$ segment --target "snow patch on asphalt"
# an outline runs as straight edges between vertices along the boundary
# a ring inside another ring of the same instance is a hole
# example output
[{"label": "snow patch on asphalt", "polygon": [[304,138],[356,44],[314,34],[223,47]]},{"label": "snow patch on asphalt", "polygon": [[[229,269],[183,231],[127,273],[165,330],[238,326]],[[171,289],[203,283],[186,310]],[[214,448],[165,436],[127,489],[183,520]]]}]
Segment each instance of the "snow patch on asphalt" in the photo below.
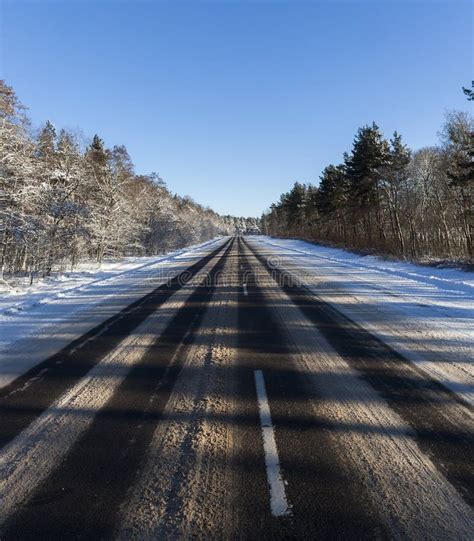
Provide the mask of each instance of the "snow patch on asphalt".
[{"label": "snow patch on asphalt", "polygon": [[457,394],[470,404],[474,404],[474,273],[450,268],[434,268],[402,262],[388,261],[372,256],[362,256],[339,249],[315,245],[304,241],[255,236],[247,238],[267,257],[272,257],[272,262],[296,276],[321,299],[331,304],[342,313],[392,347],[435,379]]},{"label": "snow patch on asphalt", "polygon": [[[471,508],[418,445],[415,431],[395,412],[391,409],[382,396],[367,383],[353,367],[336,352],[323,336],[292,302],[288,302],[279,290],[275,289],[270,293],[278,318],[295,348],[294,357],[297,368],[305,379],[316,391],[317,400],[309,401],[315,425],[333,427],[327,432],[333,443],[327,450],[329,456],[334,448],[342,459],[340,464],[344,475],[365,487],[368,495],[386,525],[392,539],[471,539],[474,526],[474,514]],[[446,404],[445,415],[450,418],[463,430],[472,424],[472,418],[466,417],[466,409],[454,402]]]}]

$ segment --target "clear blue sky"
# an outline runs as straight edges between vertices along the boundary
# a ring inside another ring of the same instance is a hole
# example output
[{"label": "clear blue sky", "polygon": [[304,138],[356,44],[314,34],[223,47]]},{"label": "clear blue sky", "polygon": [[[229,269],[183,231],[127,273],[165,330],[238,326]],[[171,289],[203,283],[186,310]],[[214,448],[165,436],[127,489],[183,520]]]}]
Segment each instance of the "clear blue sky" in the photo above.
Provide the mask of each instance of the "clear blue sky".
[{"label": "clear blue sky", "polygon": [[460,87],[468,85],[472,75],[472,5],[469,1],[441,0],[271,2],[240,1],[189,2],[103,1],[1,1],[1,74],[29,108],[30,117],[37,126],[48,118],[58,127],[79,128],[90,138],[96,131],[109,145],[126,144],[139,173],[159,172],[173,191],[188,195],[220,212],[241,215],[258,215],[295,181],[316,182],[325,165],[340,161],[343,150],[349,150],[357,127],[375,120],[387,135],[397,129],[413,149],[435,143],[445,110],[469,108]]}]

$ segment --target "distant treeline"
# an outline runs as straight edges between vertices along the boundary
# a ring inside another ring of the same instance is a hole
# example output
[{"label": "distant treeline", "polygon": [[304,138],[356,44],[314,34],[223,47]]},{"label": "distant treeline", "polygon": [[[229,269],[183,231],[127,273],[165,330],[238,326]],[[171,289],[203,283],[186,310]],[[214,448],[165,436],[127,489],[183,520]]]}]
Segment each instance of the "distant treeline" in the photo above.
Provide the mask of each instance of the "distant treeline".
[{"label": "distant treeline", "polygon": [[23,107],[11,87],[0,80],[0,280],[7,273],[23,273],[47,275],[53,270],[74,267],[80,260],[91,259],[101,262],[104,257],[118,257],[126,255],[153,255],[207,240],[217,235],[232,234],[237,229],[244,230],[256,221],[228,216],[222,217],[212,210],[195,203],[191,198],[173,195],[157,174],[136,175],[131,160],[125,146],[105,147],[104,142],[96,135],[88,145],[82,146],[74,134],[62,129],[58,134],[49,121],[34,136]]},{"label": "distant treeline", "polygon": [[413,259],[433,258],[473,260],[473,245],[472,202],[474,182],[474,125],[472,116],[462,111],[448,114],[440,135],[440,145],[411,152],[397,132],[387,141],[376,124],[361,127],[355,137],[351,152],[343,155],[342,163],[325,167],[318,186],[296,183],[291,190],[280,198],[262,218],[263,233],[285,237],[297,237],[319,242],[332,243],[343,247]]}]

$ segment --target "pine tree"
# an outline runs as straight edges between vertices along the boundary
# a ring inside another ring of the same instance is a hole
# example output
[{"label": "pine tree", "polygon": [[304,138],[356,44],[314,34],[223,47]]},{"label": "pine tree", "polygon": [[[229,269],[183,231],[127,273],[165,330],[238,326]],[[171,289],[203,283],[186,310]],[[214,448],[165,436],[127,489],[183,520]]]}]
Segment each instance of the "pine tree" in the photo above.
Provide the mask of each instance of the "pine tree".
[{"label": "pine tree", "polygon": [[474,101],[474,81],[472,81],[471,87],[472,87],[471,89],[463,87],[463,91],[464,93],[467,97],[468,101]]},{"label": "pine tree", "polygon": [[85,155],[87,166],[91,180],[90,204],[91,208],[91,213],[90,228],[94,242],[94,247],[96,260],[101,263],[107,249],[109,229],[111,224],[111,216],[116,205],[116,201],[111,178],[111,173],[109,165],[109,154],[106,150],[103,140],[96,134],[87,150]]},{"label": "pine tree", "polygon": [[346,206],[349,187],[345,164],[341,164],[336,166],[330,165],[324,169],[320,179],[317,201],[317,207],[322,219],[322,227],[324,227],[326,232],[326,237],[335,239],[340,238],[346,238],[346,226],[344,218],[344,213]]},{"label": "pine tree", "polygon": [[283,209],[286,215],[288,224],[293,235],[294,234],[301,230],[305,223],[305,213],[306,195],[307,189],[305,185],[295,181],[294,187],[288,193],[284,195],[283,204]]},{"label": "pine tree", "polygon": [[388,155],[388,144],[374,122],[371,126],[365,126],[359,129],[353,143],[353,150],[346,160],[347,173],[350,184],[350,193],[353,212],[353,227],[354,241],[360,236],[360,231],[356,230],[361,223],[369,245],[374,247],[373,229],[378,229],[379,239],[383,244],[385,237],[384,225],[381,211],[379,186],[382,172],[387,163]]},{"label": "pine tree", "polygon": [[57,137],[56,130],[53,124],[48,120],[43,127],[38,137],[37,148],[37,155],[41,161],[42,160],[47,163],[51,163],[54,158],[56,150],[56,139]]},{"label": "pine tree", "polygon": [[445,148],[449,156],[449,167],[447,173],[448,178],[452,187],[458,190],[461,196],[462,204],[462,210],[463,226],[467,250],[471,261],[474,257],[473,222],[473,212],[472,205],[474,185],[474,122],[471,116],[459,114],[450,114],[444,128],[445,138],[446,143]]}]

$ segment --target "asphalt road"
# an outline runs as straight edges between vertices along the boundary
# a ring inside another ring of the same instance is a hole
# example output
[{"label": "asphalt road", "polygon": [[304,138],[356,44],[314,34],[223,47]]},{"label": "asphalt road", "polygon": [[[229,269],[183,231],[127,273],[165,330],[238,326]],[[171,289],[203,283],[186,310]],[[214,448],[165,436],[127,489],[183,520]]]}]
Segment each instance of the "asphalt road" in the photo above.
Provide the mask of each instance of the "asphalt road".
[{"label": "asphalt road", "polygon": [[471,407],[369,333],[317,297],[279,267],[272,254],[260,251],[243,237],[228,239],[186,270],[0,390],[0,539],[474,539],[473,417]]}]

